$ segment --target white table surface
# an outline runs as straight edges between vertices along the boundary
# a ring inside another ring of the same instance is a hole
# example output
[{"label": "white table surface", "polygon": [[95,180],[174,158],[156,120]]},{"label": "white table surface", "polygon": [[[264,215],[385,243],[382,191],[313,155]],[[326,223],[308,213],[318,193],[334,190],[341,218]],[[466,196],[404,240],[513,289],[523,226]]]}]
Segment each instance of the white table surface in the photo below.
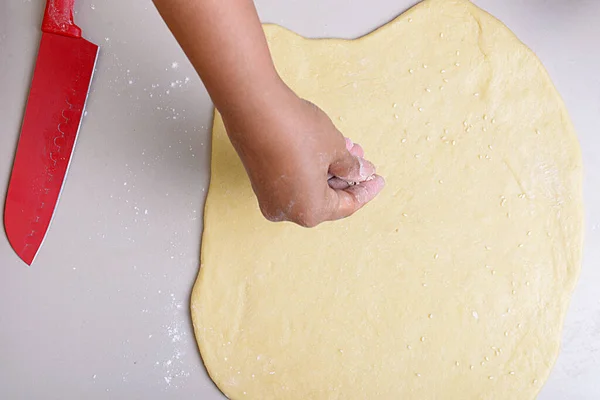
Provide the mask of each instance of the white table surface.
[{"label": "white table surface", "polygon": [[[77,0],[76,20],[87,38],[101,46],[97,70],[69,175],[51,229],[33,267],[27,269],[12,251],[4,235],[0,233],[0,399],[224,399],[205,374],[194,340],[187,301],[198,269],[203,206],[208,180],[211,105],[203,86],[149,0]],[[477,4],[501,19],[541,58],[566,103],[579,136],[585,164],[586,239],[582,272],[566,321],[561,355],[539,400],[600,399],[600,222],[600,0],[475,0]],[[39,28],[44,5],[42,0],[1,0],[0,11],[0,203],[3,203],[40,36]],[[415,2],[410,0],[257,0],[257,5],[264,22],[275,22],[310,37],[358,37],[384,24]]]}]

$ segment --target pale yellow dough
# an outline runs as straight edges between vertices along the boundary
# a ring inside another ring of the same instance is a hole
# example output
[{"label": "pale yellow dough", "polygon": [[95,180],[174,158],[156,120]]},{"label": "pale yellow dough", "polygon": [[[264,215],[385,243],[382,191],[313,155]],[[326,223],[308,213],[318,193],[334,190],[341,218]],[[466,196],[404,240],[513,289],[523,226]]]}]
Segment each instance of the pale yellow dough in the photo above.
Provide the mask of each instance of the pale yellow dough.
[{"label": "pale yellow dough", "polygon": [[200,273],[190,301],[196,337],[209,374],[221,390],[233,400],[337,399],[342,400],[533,399],[543,385],[557,356],[563,318],[578,275],[582,240],[581,161],[577,140],[564,105],[537,57],[498,21],[467,1],[426,0],[379,30],[359,40],[307,40],[275,25],[264,28],[277,66],[284,80],[302,96],[321,106],[345,134],[362,145],[388,184],[378,198],[351,218],[309,230],[287,223],[271,224],[262,217],[245,172],[228,139],[218,114],[214,122],[211,183],[206,208]]}]

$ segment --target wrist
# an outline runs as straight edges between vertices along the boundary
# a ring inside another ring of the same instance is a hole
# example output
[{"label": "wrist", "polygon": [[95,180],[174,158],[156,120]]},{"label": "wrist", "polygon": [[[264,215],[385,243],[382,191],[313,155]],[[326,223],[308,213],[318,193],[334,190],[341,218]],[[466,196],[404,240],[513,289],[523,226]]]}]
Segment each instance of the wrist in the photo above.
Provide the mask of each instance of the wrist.
[{"label": "wrist", "polygon": [[291,90],[283,81],[275,71],[271,74],[263,74],[259,77],[254,76],[250,77],[242,84],[236,85],[221,99],[213,98],[215,106],[222,115],[227,118],[245,118],[259,115],[271,110],[275,109],[295,95]]}]

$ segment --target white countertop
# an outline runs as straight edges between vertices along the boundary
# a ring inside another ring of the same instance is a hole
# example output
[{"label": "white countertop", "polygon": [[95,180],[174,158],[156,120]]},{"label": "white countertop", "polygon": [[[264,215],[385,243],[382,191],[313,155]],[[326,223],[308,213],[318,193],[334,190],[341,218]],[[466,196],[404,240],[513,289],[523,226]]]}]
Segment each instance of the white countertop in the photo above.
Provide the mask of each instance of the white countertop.
[{"label": "white countertop", "polygon": [[[97,69],[71,167],[50,231],[32,268],[26,268],[14,253],[4,235],[0,235],[0,399],[225,399],[206,376],[195,344],[187,303],[198,268],[203,204],[208,181],[209,133],[212,109],[200,81],[149,1],[77,0],[76,20],[88,39],[101,46]],[[502,20],[541,58],[568,107],[583,150],[585,173],[586,232],[583,269],[566,321],[562,350],[557,364],[539,400],[600,399],[600,295],[600,63],[600,0],[478,0],[474,2]],[[44,5],[43,0],[2,0],[0,10],[0,188],[7,187],[40,36],[39,28]],[[409,0],[256,0],[263,21],[277,23],[309,37],[358,37],[385,23],[414,3]],[[5,189],[1,189],[0,198],[4,204]]]}]

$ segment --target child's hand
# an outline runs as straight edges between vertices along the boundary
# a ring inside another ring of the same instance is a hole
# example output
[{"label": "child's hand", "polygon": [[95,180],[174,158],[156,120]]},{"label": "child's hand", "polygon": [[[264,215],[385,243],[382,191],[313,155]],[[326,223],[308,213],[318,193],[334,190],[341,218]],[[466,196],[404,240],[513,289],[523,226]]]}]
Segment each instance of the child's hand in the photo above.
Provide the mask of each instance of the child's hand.
[{"label": "child's hand", "polygon": [[246,168],[263,214],[269,219],[275,221],[288,220],[304,226],[314,226],[324,221],[346,217],[374,198],[384,185],[383,178],[376,175],[373,165],[362,158],[364,154],[360,147],[345,139],[328,118],[319,108],[297,97],[281,80],[273,64],[261,24],[252,0],[237,0],[233,2],[218,0],[154,0],[158,9],[200,75],[216,107],[222,115],[230,138]]},{"label": "child's hand", "polygon": [[324,112],[313,104],[299,98],[282,83],[279,89],[267,93],[264,98],[251,100],[246,105],[223,113],[224,122],[231,140],[247,170],[262,212],[266,218],[272,221],[291,221],[306,227],[312,227],[324,221],[340,219],[350,215],[374,198],[384,187],[384,179],[375,174],[375,168],[370,162],[363,159],[364,154],[361,147],[344,138]]}]

